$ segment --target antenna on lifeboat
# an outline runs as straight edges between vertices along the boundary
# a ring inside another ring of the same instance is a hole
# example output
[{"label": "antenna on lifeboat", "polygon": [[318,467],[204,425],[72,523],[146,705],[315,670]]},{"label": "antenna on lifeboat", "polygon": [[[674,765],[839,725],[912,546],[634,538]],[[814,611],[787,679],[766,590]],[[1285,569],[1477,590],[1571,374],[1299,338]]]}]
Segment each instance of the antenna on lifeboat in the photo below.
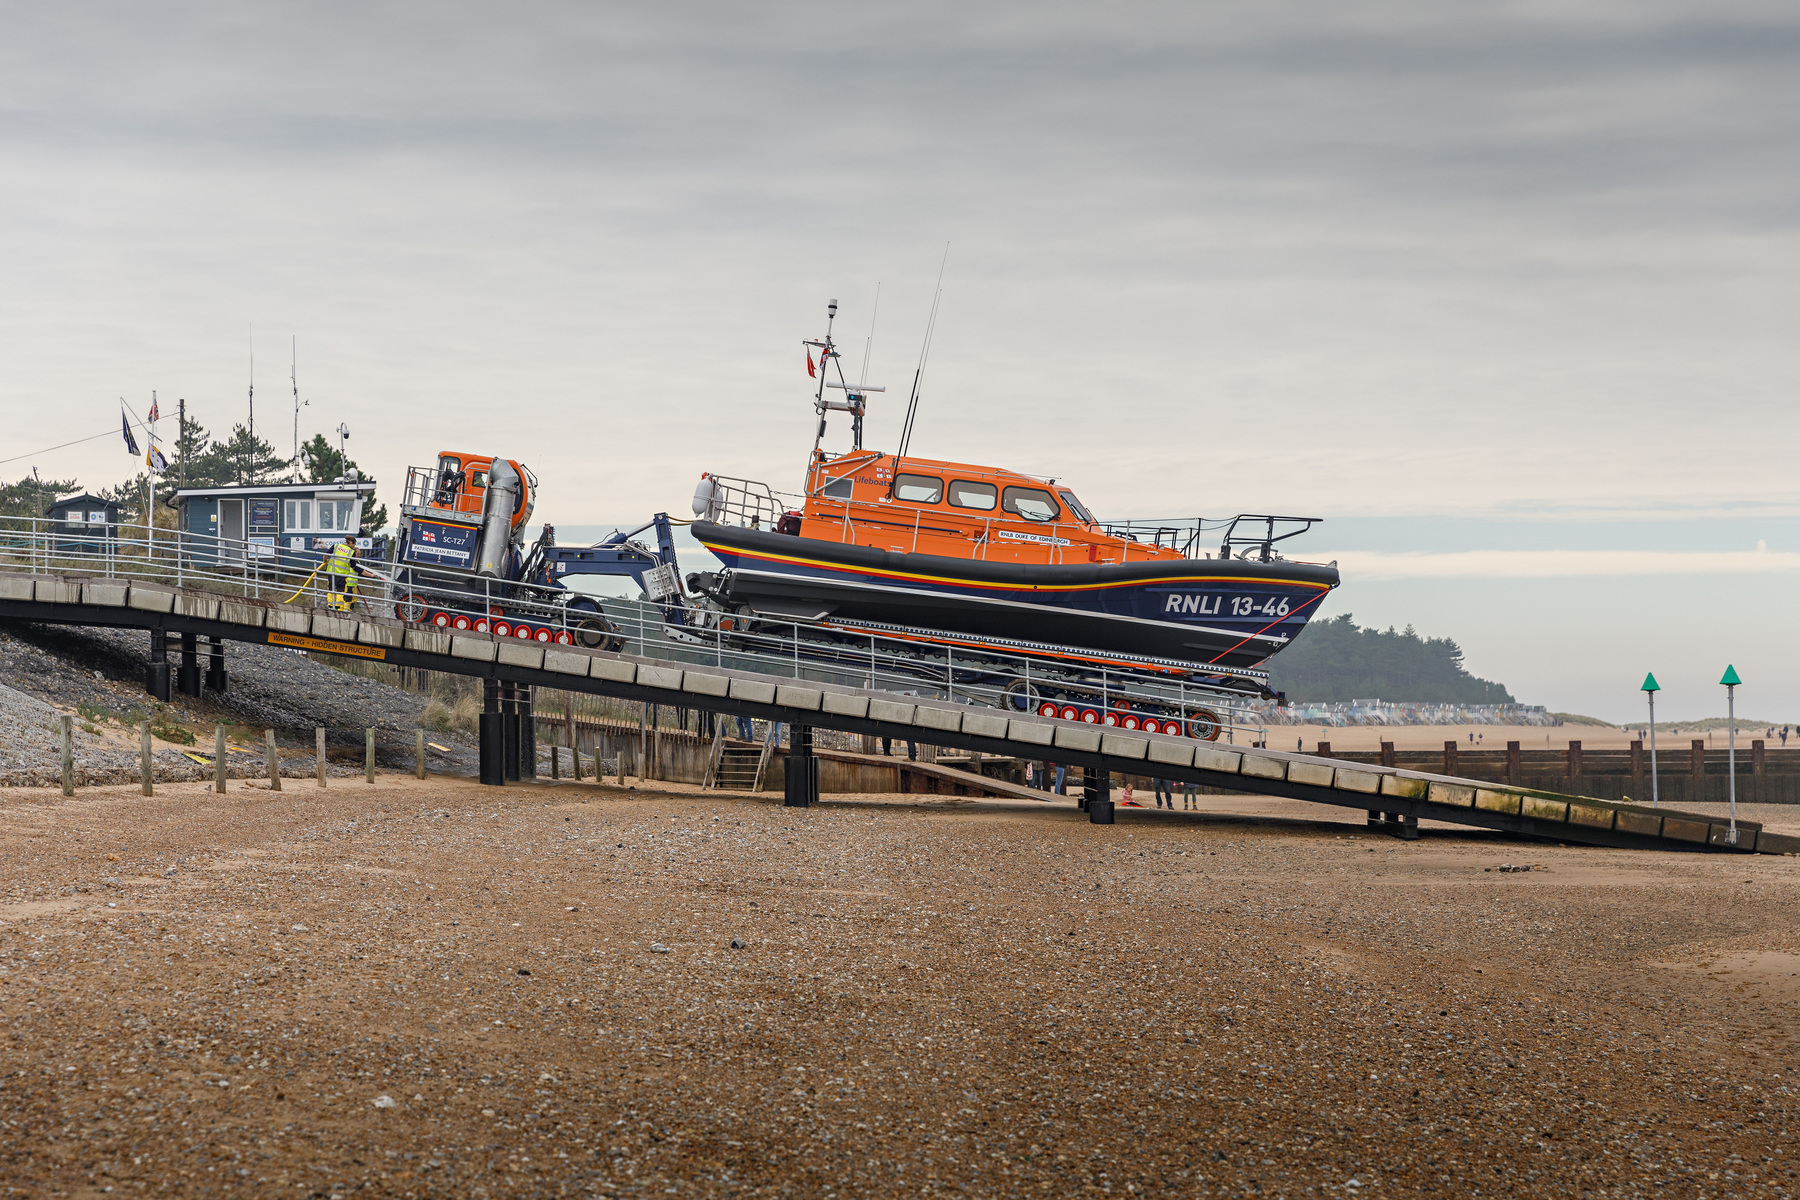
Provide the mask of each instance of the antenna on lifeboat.
[{"label": "antenna on lifeboat", "polygon": [[826,428],[826,416],[827,406],[823,396],[827,380],[827,370],[834,357],[834,344],[831,333],[838,307],[838,301],[834,298],[828,302],[827,313],[828,317],[827,332],[822,342],[808,342],[808,346],[817,346],[821,348],[815,409],[818,419],[814,448],[808,464],[808,479],[818,459],[819,451]]},{"label": "antenna on lifeboat", "polygon": [[918,364],[895,462],[897,471],[899,461],[907,452],[914,427],[919,397],[919,388],[934,332],[942,293],[942,281],[947,260],[949,245],[947,241],[939,275]]}]

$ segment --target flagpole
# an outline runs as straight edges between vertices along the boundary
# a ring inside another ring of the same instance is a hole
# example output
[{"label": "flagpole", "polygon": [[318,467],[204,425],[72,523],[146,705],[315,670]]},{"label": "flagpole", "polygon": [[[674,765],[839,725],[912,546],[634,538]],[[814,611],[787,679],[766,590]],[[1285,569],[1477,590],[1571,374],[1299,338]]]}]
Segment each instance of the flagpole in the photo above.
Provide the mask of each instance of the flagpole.
[{"label": "flagpole", "polygon": [[[146,430],[148,447],[146,458],[147,497],[146,510],[146,566],[153,560],[154,536],[153,532],[154,512],[154,485],[155,469],[151,461],[151,455],[154,450],[155,432],[153,422]],[[153,389],[152,413],[157,412],[157,397]]]}]

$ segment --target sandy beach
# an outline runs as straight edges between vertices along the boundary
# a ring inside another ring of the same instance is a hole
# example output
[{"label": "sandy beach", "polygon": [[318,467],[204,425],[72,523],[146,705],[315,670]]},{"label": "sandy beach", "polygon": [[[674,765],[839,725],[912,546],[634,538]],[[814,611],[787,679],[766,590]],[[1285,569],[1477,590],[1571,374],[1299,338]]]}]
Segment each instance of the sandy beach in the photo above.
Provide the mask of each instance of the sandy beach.
[{"label": "sandy beach", "polygon": [[1107,828],[1062,805],[871,795],[785,810],[771,797],[548,784],[486,790],[462,779],[383,778],[210,793],[201,785],[4,794],[0,868],[0,1117],[8,1194],[396,1196],[1377,1195],[1790,1195],[1795,1000],[1800,1000],[1800,863],[1784,858],[1607,851],[1431,826],[1415,844],[1364,831],[1357,813],[1214,795],[1196,813],[1127,809]]}]

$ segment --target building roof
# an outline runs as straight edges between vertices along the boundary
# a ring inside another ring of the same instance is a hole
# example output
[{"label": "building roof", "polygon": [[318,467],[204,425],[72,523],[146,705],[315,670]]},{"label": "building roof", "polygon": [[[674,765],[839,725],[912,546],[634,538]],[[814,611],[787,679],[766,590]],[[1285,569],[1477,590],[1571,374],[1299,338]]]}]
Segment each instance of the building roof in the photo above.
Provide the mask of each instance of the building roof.
[{"label": "building roof", "polygon": [[351,492],[372,495],[376,489],[375,481],[365,479],[356,482],[306,483],[294,484],[278,483],[186,488],[177,489],[168,499],[168,503],[193,498],[205,498],[237,496],[305,496],[320,492],[346,493]]},{"label": "building roof", "polygon": [[88,491],[59,497],[52,502],[46,510],[46,515],[51,510],[78,502],[82,502],[116,508],[119,502],[94,495]]}]

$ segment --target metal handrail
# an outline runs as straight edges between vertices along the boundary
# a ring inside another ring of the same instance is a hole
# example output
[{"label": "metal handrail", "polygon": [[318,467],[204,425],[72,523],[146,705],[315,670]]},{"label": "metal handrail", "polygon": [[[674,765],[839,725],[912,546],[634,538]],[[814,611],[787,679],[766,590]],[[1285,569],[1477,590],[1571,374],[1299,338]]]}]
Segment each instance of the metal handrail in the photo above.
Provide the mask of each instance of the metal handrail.
[{"label": "metal handrail", "polygon": [[[992,707],[1014,712],[1035,711],[1048,695],[1103,724],[1141,722],[1148,709],[1182,725],[1217,720],[1224,741],[1256,736],[1269,723],[1264,703],[1187,678],[1148,679],[1133,671],[1098,666],[1075,675],[1025,654],[986,653],[980,658],[876,631],[842,635],[834,644],[806,640],[807,623],[759,618],[753,628],[720,627],[737,619],[689,609],[695,624],[671,624],[659,605],[483,579],[450,589],[413,582],[396,589],[393,567],[364,562],[371,575],[357,589],[353,614],[399,620],[398,602],[422,602],[428,611],[467,616],[473,626],[505,624],[511,636],[562,644],[591,641],[596,612],[612,627],[605,637],[624,653],[676,663],[705,665]],[[152,538],[142,527],[118,526],[115,537],[78,535],[40,518],[0,518],[0,572],[63,575],[163,584],[261,600],[327,607],[332,593],[324,554],[235,539],[167,530]]]}]

